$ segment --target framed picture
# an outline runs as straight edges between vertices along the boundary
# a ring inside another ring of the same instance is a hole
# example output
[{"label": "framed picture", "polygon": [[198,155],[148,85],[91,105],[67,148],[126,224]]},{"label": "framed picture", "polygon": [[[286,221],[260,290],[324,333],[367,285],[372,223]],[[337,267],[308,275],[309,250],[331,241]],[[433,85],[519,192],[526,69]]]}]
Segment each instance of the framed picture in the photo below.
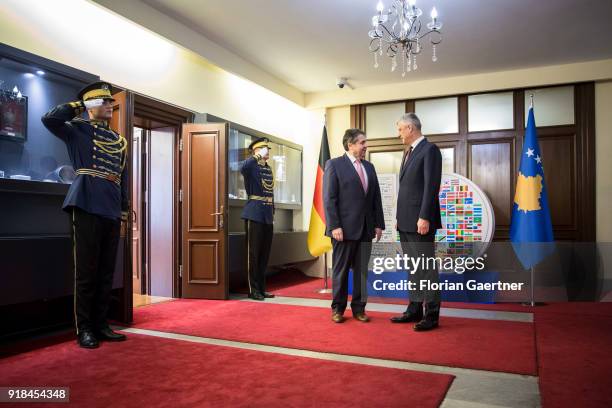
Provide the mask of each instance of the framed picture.
[{"label": "framed picture", "polygon": [[26,95],[20,98],[16,98],[12,92],[4,90],[0,90],[0,137],[19,142],[25,142],[27,138],[27,111],[28,101]]}]

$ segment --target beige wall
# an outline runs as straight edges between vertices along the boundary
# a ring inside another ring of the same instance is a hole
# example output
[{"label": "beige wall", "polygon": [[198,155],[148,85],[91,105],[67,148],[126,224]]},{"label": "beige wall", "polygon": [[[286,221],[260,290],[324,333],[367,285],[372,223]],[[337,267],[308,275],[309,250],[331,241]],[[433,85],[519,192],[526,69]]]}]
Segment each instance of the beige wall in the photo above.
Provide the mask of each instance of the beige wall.
[{"label": "beige wall", "polygon": [[342,155],[345,152],[342,144],[342,138],[346,129],[350,127],[350,106],[342,106],[340,107],[328,108],[326,111],[326,115],[328,138],[330,149],[330,154],[332,158]]},{"label": "beige wall", "polygon": [[603,264],[604,276],[607,280],[612,280],[612,209],[612,161],[610,157],[612,153],[612,81],[595,83],[595,110],[596,148],[596,234],[600,249],[600,256]]},{"label": "beige wall", "polygon": [[612,243],[612,161],[610,157],[612,154],[612,81],[596,83],[595,90],[595,111],[596,147],[596,201],[597,241]]},{"label": "beige wall", "polygon": [[[216,67],[201,57],[93,3],[82,0],[61,0],[47,1],[25,0],[3,0],[0,4],[0,40],[6,44],[97,75],[109,82],[193,111],[212,114],[299,144],[304,145],[304,214],[309,214],[312,197],[312,187],[324,114],[324,110],[309,110],[262,87]],[[298,212],[294,221],[297,228],[307,228],[309,219]],[[99,37],[100,27],[104,27],[104,37]]]}]

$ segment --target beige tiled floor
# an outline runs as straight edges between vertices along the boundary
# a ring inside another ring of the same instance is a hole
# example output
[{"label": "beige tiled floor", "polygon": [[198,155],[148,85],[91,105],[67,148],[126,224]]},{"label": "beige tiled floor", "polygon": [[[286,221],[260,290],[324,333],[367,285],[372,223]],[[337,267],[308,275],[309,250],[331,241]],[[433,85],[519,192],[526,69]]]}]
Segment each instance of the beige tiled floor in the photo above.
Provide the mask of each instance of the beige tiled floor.
[{"label": "beige tiled floor", "polygon": [[144,295],[133,293],[133,307],[139,307],[162,302],[171,301],[174,299],[172,298],[156,296]]}]

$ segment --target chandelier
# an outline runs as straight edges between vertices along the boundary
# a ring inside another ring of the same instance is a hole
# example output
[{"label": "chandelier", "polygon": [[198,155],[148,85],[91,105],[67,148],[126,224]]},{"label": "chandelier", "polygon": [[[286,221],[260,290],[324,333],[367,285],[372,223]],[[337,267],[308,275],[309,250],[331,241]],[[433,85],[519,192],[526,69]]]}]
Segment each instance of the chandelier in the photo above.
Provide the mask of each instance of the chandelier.
[{"label": "chandelier", "polygon": [[391,60],[391,72],[395,71],[398,65],[398,57],[402,61],[402,77],[405,77],[406,73],[418,69],[417,56],[422,50],[422,38],[428,37],[432,45],[432,61],[437,62],[436,47],[443,39],[440,30],[443,24],[438,21],[438,14],[435,6],[430,13],[431,21],[426,24],[427,30],[422,29],[422,22],[420,18],[423,11],[416,6],[416,0],[393,0],[391,8],[385,10],[383,2],[379,0],[377,7],[377,13],[372,18],[373,29],[369,31],[370,42],[369,49],[374,55],[374,67],[379,68],[378,58],[385,53]]}]

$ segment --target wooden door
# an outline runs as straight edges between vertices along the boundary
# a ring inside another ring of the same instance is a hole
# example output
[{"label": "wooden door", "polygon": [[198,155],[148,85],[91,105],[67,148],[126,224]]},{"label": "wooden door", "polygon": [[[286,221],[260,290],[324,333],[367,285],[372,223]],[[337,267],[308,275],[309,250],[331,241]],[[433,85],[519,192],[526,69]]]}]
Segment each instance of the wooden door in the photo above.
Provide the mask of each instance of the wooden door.
[{"label": "wooden door", "polygon": [[182,285],[182,298],[228,299],[227,243],[227,144],[228,124],[184,124],[182,129],[181,180],[180,198],[182,202],[182,260],[179,268]]},{"label": "wooden door", "polygon": [[142,172],[145,137],[143,129],[138,128],[134,128],[132,139],[132,149],[131,153],[132,161],[132,170],[131,195],[132,209],[131,213],[132,231],[132,272],[133,292],[139,294],[143,294],[142,287],[143,282],[142,277],[142,263],[143,259],[142,246],[142,236],[143,214],[142,210],[143,206],[142,198],[143,184],[143,174]]},{"label": "wooden door", "polygon": [[[132,321],[133,294],[132,293],[131,224],[130,217],[128,217],[128,222],[122,224],[115,274],[121,276],[122,286],[112,291],[112,297],[109,312],[109,319],[124,323],[128,323]],[[123,171],[128,171],[127,183],[131,182],[131,173],[130,156],[132,147],[131,143],[132,127],[131,119],[132,115],[132,109],[131,94],[125,91],[121,91],[112,95],[115,100],[113,107],[113,114],[110,124],[111,129],[124,136],[128,140],[127,161],[126,167]],[[131,213],[131,203],[127,213]]]}]

